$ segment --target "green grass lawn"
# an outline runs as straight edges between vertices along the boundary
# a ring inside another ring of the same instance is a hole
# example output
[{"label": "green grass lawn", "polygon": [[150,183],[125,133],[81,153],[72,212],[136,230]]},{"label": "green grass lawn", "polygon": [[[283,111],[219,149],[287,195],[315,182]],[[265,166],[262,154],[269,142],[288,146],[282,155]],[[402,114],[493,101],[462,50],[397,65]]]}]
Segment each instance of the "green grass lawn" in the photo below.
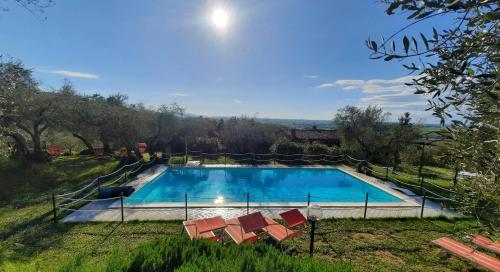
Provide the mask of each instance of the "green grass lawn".
[{"label": "green grass lawn", "polygon": [[[56,271],[71,267],[94,267],[96,271],[105,271],[115,254],[128,254],[140,245],[159,239],[181,236],[181,221],[149,222],[56,224],[51,223],[51,214],[50,193],[78,187],[97,175],[111,171],[118,163],[109,159],[97,159],[90,157],[62,157],[49,164],[27,167],[5,160],[0,160],[0,179],[4,187],[0,209],[0,271]],[[430,243],[432,239],[447,236],[463,241],[463,237],[468,234],[481,232],[498,240],[500,236],[498,232],[487,228],[470,219],[450,220],[442,219],[418,219],[354,220],[348,219],[319,221],[316,239],[316,254],[314,258],[319,261],[333,264],[346,263],[358,271],[466,271],[473,268],[470,264],[441,250]],[[292,255],[296,258],[308,258],[308,234],[303,234],[296,239],[284,243],[285,248],[294,248]]]}]

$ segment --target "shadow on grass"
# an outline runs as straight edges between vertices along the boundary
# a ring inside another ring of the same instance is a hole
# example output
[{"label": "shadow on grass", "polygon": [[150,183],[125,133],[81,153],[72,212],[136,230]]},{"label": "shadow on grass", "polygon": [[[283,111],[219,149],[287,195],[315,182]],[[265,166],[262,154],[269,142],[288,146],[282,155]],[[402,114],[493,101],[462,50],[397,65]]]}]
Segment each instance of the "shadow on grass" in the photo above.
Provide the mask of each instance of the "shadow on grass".
[{"label": "shadow on grass", "polygon": [[9,248],[14,254],[0,258],[0,264],[8,260],[13,261],[25,260],[34,255],[49,248],[60,245],[63,235],[67,232],[71,230],[71,226],[53,223],[51,210],[38,215],[30,219],[21,222],[17,224],[8,225],[1,230],[0,231],[0,238],[3,242],[3,246]]}]

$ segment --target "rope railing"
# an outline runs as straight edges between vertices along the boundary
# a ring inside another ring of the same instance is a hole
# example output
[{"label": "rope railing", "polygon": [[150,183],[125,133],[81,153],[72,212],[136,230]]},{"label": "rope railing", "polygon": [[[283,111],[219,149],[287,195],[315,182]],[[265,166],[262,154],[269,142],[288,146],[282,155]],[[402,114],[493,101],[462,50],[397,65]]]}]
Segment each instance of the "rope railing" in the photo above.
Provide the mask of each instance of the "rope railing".
[{"label": "rope railing", "polygon": [[[271,153],[267,154],[251,153],[205,153],[201,151],[195,151],[189,150],[188,154],[184,153],[176,153],[182,156],[187,156],[205,159],[208,156],[223,156],[235,162],[294,162],[327,162],[334,163],[345,162],[360,165],[360,163],[367,163],[364,166],[370,174],[388,178],[388,180],[413,188],[420,188],[424,194],[423,196],[414,196],[413,199],[422,199],[421,210],[422,217],[425,206],[425,200],[446,201],[457,203],[459,202],[455,200],[438,194],[430,190],[423,185],[429,184],[429,182],[422,181],[420,185],[413,184],[399,180],[385,173],[380,172],[375,169],[377,166],[365,160],[360,160],[352,157],[346,154],[335,155],[327,154],[287,154]],[[123,201],[130,200],[128,204],[141,203],[150,203],[166,201],[185,202],[186,214],[187,219],[187,208],[189,203],[202,203],[207,200],[220,200],[221,196],[214,197],[200,196],[181,196],[162,198],[117,197],[113,198],[97,199],[86,199],[95,193],[95,189],[96,184],[102,186],[109,186],[127,178],[128,175],[133,175],[141,171],[144,167],[152,164],[155,158],[151,161],[145,164],[142,160],[131,164],[122,166],[121,168],[111,173],[95,179],[83,187],[75,191],[56,195],[57,198],[68,202],[56,205],[54,200],[54,209],[73,211],[102,211],[108,208],[102,210],[92,209],[84,209],[72,208],[73,205],[81,203],[87,203],[95,201],[116,201],[121,200],[122,218],[124,208],[141,208],[132,206],[124,207]],[[246,197],[247,205],[247,210],[250,203],[257,203],[261,200],[270,200],[266,202],[291,202],[298,203],[302,202],[308,205],[312,202],[327,202],[331,203],[340,202],[361,202],[363,197],[339,197],[317,196],[309,194],[304,196],[286,196],[250,195],[244,195],[222,196],[224,203],[230,203],[232,199],[241,200],[235,202],[242,202]],[[355,209],[364,209],[366,218],[366,209],[384,209],[376,206],[368,207],[369,203],[382,203],[387,199],[374,196],[368,197],[367,193],[364,206],[355,207]],[[75,194],[91,189],[83,198],[67,197]],[[101,183],[102,180],[114,176],[119,173],[122,173],[119,177],[109,182]],[[397,209],[418,209],[421,207],[403,207],[400,206],[388,208],[392,210]],[[453,190],[447,189],[438,185],[430,183],[435,188],[443,189],[451,193]],[[339,160],[331,160],[327,158],[343,158]],[[116,210],[117,206],[113,205],[112,209]],[[242,156],[252,156],[249,158],[241,157]],[[215,203],[214,207],[222,203]],[[337,208],[350,208],[338,206]],[[230,156],[240,157],[237,159]],[[367,165],[372,167],[365,167]]]},{"label": "rope railing", "polygon": [[[111,198],[95,199],[96,198],[88,199],[103,187],[107,187],[112,185],[121,181],[126,181],[128,176],[133,176],[146,167],[151,165],[156,162],[156,157],[152,157],[152,159],[147,163],[142,159],[131,164],[125,165],[114,171],[113,172],[96,178],[86,185],[79,189],[73,191],[60,194],[52,194],[54,221],[57,217],[57,209],[74,211],[80,209],[71,209],[70,207],[77,205],[83,202],[85,203],[101,201],[108,201],[120,198],[120,197]],[[119,178],[106,182],[102,182],[102,180],[108,179],[117,175],[120,174]],[[82,193],[86,192],[82,197],[74,197],[77,195]],[[57,204],[57,200],[61,200],[61,202]]]},{"label": "rope railing", "polygon": [[91,182],[83,187],[77,190],[65,193],[55,195],[56,197],[65,196],[78,193],[85,190],[86,189],[93,185],[97,182],[102,179],[105,179],[113,176],[127,168],[138,164],[138,163],[143,161],[142,159],[134,163],[127,165],[125,165],[121,167],[113,172],[112,173],[101,176],[95,179]]},{"label": "rope railing", "polygon": [[[57,208],[63,211],[80,212],[101,212],[121,210],[122,220],[125,220],[124,209],[141,210],[183,208],[178,206],[167,207],[147,206],[124,206],[124,200],[140,200],[140,202],[135,201],[127,203],[127,205],[138,203],[153,203],[157,201],[175,200],[179,203],[184,202],[184,206],[186,221],[188,217],[189,204],[196,205],[190,209],[197,208],[196,204],[206,202],[200,202],[197,200],[217,200],[222,198],[225,201],[231,199],[239,199],[238,203],[245,203],[241,200],[246,199],[247,214],[249,211],[249,207],[256,207],[252,203],[261,205],[260,199],[264,199],[275,200],[269,202],[274,202],[286,200],[296,200],[291,202],[298,203],[302,202],[304,206],[309,206],[310,202],[323,203],[326,201],[329,203],[342,202],[349,202],[346,200],[354,200],[353,202],[362,203],[363,196],[355,197],[329,197],[312,195],[309,193],[306,195],[292,195],[280,197],[264,195],[255,195],[248,193],[244,195],[220,196],[215,197],[199,196],[189,196],[186,192],[183,196],[179,195],[174,197],[156,198],[123,197],[124,196],[93,200],[74,199],[74,200],[87,202],[110,201],[114,203],[119,200],[120,205],[113,204],[99,209],[94,208],[94,206],[88,206],[81,208],[71,208],[70,204],[58,205]],[[418,196],[415,198],[422,198],[422,203],[418,206],[385,206],[384,198],[376,196],[369,197],[369,192],[364,197],[365,205],[353,206],[327,206],[324,208],[343,211],[356,210],[362,212],[361,214],[352,214],[352,216],[361,216],[366,219],[368,218],[367,210],[383,211],[387,211],[386,216],[390,217],[396,215],[417,216],[417,214],[404,213],[411,210],[420,211],[420,217],[423,218],[425,209],[432,210],[427,212],[427,216],[438,216],[443,214],[443,208],[437,208],[432,205],[426,205],[426,199],[431,200],[451,200],[447,198],[440,198],[428,196]],[[207,208],[211,207],[215,208],[224,207],[224,204],[233,203],[231,202],[220,203],[214,202],[211,206],[202,208]],[[372,214],[371,216],[377,217],[381,214]],[[383,204],[382,206],[378,205],[373,205],[374,200],[376,204]]]}]

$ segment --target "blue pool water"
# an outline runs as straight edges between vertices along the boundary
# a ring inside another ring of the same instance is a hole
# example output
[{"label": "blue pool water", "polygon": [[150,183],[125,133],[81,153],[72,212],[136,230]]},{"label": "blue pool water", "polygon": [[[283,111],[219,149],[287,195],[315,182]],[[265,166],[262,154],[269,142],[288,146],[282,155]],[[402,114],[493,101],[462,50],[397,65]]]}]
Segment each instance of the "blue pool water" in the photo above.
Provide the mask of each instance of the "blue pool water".
[{"label": "blue pool water", "polygon": [[401,202],[402,200],[337,169],[285,168],[171,168],[166,171],[134,193],[125,201],[129,204],[163,202],[184,202],[184,194],[187,193],[189,202],[209,202],[213,203],[230,202],[246,202],[246,193],[249,192],[251,202],[306,202],[309,191],[311,195],[311,201],[318,202],[364,202],[367,191],[369,196],[369,202]]}]

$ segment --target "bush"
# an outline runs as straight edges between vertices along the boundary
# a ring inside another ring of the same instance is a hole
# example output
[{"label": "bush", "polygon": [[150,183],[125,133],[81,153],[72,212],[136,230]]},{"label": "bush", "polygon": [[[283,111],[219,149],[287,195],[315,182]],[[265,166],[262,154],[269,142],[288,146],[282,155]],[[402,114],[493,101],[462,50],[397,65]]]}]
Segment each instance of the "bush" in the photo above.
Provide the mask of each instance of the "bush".
[{"label": "bush", "polygon": [[[321,261],[309,258],[290,257],[273,247],[262,243],[258,243],[251,245],[240,245],[232,244],[224,245],[220,243],[198,239],[192,240],[182,237],[174,237],[166,239],[159,239],[138,247],[127,253],[122,251],[118,254],[111,254],[107,261],[107,271],[223,271],[339,271],[352,271],[351,266],[344,264],[338,264],[334,265]],[[79,266],[79,260],[68,263],[61,271],[86,271]]]},{"label": "bush", "polygon": [[289,155],[294,154],[303,154],[304,152],[304,147],[302,144],[291,141],[286,138],[279,138],[271,147],[271,151],[274,152],[272,153]]},{"label": "bush", "polygon": [[306,155],[330,155],[331,151],[331,148],[324,144],[318,143],[314,143],[306,145],[304,150]]},{"label": "bush", "polygon": [[183,156],[174,156],[170,158],[168,163],[171,164],[185,164],[185,157]]}]

